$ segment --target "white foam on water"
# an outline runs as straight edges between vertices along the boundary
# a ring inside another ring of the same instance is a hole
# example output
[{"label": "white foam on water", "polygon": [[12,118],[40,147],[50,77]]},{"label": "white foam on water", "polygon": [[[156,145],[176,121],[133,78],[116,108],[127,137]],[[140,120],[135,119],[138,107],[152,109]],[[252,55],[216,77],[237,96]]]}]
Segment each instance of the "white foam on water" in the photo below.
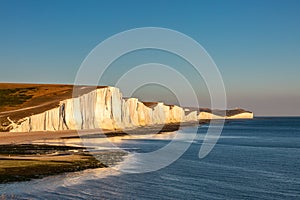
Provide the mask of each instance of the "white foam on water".
[{"label": "white foam on water", "polygon": [[19,195],[31,193],[40,193],[46,191],[49,193],[54,192],[57,188],[62,187],[68,187],[82,184],[88,180],[95,180],[108,177],[109,176],[117,176],[121,174],[121,172],[112,168],[99,168],[95,169],[88,169],[83,171],[66,173],[58,175],[49,176],[41,179],[35,179],[30,181],[24,182],[19,182],[4,184],[0,185],[0,194],[10,194]]}]

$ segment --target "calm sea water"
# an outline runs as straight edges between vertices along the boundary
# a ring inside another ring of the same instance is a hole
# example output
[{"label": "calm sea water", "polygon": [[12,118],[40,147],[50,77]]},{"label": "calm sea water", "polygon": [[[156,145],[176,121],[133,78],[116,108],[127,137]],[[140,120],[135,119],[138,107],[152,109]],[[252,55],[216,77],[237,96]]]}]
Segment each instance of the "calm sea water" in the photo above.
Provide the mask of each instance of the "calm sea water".
[{"label": "calm sea water", "polygon": [[[207,126],[198,127],[198,136],[181,158],[169,166],[158,171],[142,174],[126,174],[110,169],[97,169],[49,177],[43,179],[26,182],[0,185],[0,193],[13,194],[15,198],[48,199],[164,199],[282,199],[300,199],[300,118],[257,118],[253,120],[234,120],[226,123],[220,139],[210,154],[202,160],[198,159],[198,153],[201,146],[203,136],[206,132]],[[125,147],[130,151],[145,152],[153,151],[169,143],[170,133],[158,139],[125,139],[120,146]],[[182,131],[189,135],[190,127],[185,127]]]}]

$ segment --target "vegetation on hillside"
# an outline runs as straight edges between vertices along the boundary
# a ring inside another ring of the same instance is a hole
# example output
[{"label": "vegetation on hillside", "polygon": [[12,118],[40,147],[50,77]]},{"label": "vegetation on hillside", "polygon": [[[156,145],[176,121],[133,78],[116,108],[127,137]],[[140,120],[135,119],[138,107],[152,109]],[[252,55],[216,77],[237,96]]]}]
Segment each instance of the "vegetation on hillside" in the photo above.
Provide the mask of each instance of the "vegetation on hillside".
[{"label": "vegetation on hillside", "polygon": [[4,89],[0,89],[0,107],[5,106],[14,106],[19,105],[23,103],[32,98],[33,95],[29,94],[28,93],[28,92],[37,90],[37,88],[35,87],[30,87],[28,88],[22,88]]}]

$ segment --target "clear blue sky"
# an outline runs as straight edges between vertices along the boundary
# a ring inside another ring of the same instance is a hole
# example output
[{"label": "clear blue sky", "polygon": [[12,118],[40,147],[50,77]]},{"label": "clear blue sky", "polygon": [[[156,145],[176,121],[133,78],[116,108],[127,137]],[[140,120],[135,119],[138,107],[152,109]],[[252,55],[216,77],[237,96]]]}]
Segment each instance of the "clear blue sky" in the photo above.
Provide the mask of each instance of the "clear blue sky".
[{"label": "clear blue sky", "polygon": [[220,0],[216,1],[132,1],[78,1],[74,0],[64,1],[44,1],[0,0],[0,82],[20,82],[73,83],[77,71],[81,63],[86,56],[97,44],[113,34],[133,28],[149,26],[155,26],[173,29],[186,34],[198,41],[210,54],[218,66],[223,76],[227,92],[229,107],[241,106],[252,110],[258,115],[300,115],[300,1],[296,0],[279,1],[273,0],[241,1]]}]

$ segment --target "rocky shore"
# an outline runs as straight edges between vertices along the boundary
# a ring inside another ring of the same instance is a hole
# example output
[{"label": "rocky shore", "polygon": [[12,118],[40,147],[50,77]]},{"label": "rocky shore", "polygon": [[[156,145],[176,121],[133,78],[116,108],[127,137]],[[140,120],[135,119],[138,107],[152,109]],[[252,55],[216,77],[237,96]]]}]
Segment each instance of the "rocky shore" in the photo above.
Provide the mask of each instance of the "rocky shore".
[{"label": "rocky shore", "polygon": [[[85,169],[94,168],[100,168],[112,166],[118,162],[122,161],[122,157],[127,154],[123,151],[117,151],[113,150],[94,152],[89,152],[81,142],[81,138],[92,138],[94,139],[106,137],[110,138],[129,135],[159,134],[165,132],[169,132],[178,130],[180,126],[186,126],[199,125],[196,123],[175,123],[162,126],[150,126],[125,130],[114,131],[104,130],[100,132],[96,130],[91,130],[84,132],[80,135],[75,131],[58,131],[53,134],[48,134],[44,132],[16,133],[0,133],[0,184],[3,183],[18,181],[26,181],[47,176],[68,172],[80,171]],[[29,134],[27,138],[24,138],[25,134]],[[52,141],[59,141],[56,143]],[[64,141],[62,145],[61,141]]]}]

